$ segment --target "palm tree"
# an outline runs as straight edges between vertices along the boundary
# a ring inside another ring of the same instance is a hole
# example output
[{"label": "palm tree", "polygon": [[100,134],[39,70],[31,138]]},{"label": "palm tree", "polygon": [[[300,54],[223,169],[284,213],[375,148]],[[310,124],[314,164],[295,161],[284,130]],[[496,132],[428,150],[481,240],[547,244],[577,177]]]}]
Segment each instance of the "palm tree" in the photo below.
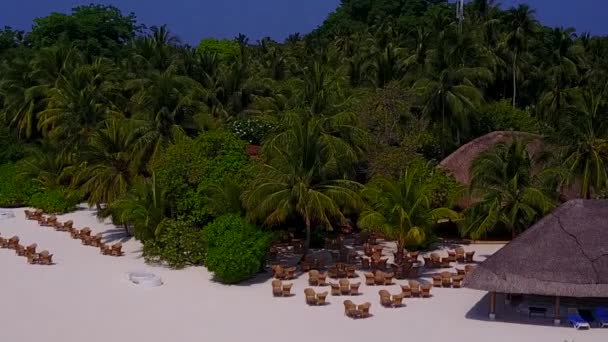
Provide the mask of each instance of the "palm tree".
[{"label": "palm tree", "polygon": [[309,249],[312,229],[317,225],[322,225],[331,230],[335,222],[346,222],[345,214],[350,210],[362,207],[358,192],[359,184],[344,177],[345,163],[339,157],[348,158],[356,155],[356,151],[345,141],[324,132],[323,119],[317,118],[303,119],[296,115],[290,115],[288,119],[291,123],[289,129],[273,137],[263,147],[270,161],[262,167],[259,178],[255,179],[251,189],[244,194],[244,203],[251,219],[260,220],[267,225],[278,225],[292,218],[303,219],[306,230],[305,255]]},{"label": "palm tree", "polygon": [[554,201],[547,191],[540,185],[541,176],[533,176],[534,161],[527,149],[528,142],[515,141],[510,144],[499,144],[481,155],[472,163],[472,171],[471,190],[474,196],[482,199],[469,209],[469,222],[463,228],[462,233],[476,239],[485,236],[500,224],[515,236],[554,207]]},{"label": "palm tree", "polygon": [[521,54],[526,51],[529,41],[536,31],[539,24],[534,17],[534,10],[526,5],[520,5],[516,8],[512,8],[504,18],[503,24],[507,26],[507,33],[504,43],[511,53],[513,92],[512,103],[514,108],[516,106],[517,96],[517,91],[518,75],[520,75]]},{"label": "palm tree", "polygon": [[580,197],[589,199],[594,192],[598,193],[608,188],[608,123],[605,116],[601,111],[605,102],[605,97],[608,92],[608,83],[605,83],[602,89],[594,91],[587,89],[584,93],[584,102],[579,113],[573,117],[573,121],[562,125],[562,129],[556,140],[562,146],[559,161],[568,171],[569,175],[566,184],[570,185],[580,181]]},{"label": "palm tree", "polygon": [[132,163],[132,142],[130,134],[132,127],[124,120],[107,120],[103,128],[95,131],[91,137],[89,143],[79,152],[80,164],[77,170],[73,183],[79,187],[88,197],[89,205],[105,203],[110,204],[125,195],[132,185],[135,172]]},{"label": "palm tree", "polygon": [[368,201],[369,207],[361,213],[358,223],[362,228],[382,233],[389,238],[397,241],[398,251],[402,251],[407,246],[417,246],[425,241],[432,227],[441,219],[459,219],[459,214],[445,207],[435,208],[431,207],[432,189],[426,180],[426,176],[421,167],[411,167],[405,171],[404,175],[398,180],[382,178],[375,181],[366,186],[362,192],[363,197]]}]

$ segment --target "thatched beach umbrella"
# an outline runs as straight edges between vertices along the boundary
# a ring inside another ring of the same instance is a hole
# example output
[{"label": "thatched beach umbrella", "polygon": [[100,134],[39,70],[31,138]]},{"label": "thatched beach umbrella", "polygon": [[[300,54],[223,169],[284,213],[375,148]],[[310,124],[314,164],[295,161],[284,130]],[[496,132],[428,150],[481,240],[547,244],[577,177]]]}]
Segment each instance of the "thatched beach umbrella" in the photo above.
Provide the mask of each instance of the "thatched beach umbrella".
[{"label": "thatched beach umbrella", "polygon": [[479,265],[474,272],[465,278],[465,286],[469,288],[489,291],[493,294],[491,302],[495,302],[495,293],[520,294],[529,294],[549,296],[555,296],[557,304],[560,297],[608,297],[608,200],[573,200],[565,203]]}]

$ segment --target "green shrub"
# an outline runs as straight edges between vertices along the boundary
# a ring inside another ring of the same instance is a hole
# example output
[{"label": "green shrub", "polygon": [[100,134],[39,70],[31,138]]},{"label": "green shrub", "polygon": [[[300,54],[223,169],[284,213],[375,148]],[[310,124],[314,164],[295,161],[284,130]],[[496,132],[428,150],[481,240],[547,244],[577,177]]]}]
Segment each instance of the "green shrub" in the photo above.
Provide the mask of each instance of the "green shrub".
[{"label": "green shrub", "polygon": [[529,111],[513,108],[512,103],[508,100],[501,100],[501,101],[490,103],[483,107],[473,123],[474,130],[476,135],[482,135],[490,132],[502,130],[508,130],[521,131],[533,133],[538,133],[540,126],[538,120],[533,117]]},{"label": "green shrub", "polygon": [[273,240],[273,234],[262,230],[248,222],[240,216],[232,214],[220,217],[203,229],[203,238],[207,247],[206,266],[220,282],[231,284],[241,282],[252,277],[261,270],[267,252]]},{"label": "green shrub", "polygon": [[80,194],[72,190],[65,188],[55,188],[38,192],[31,196],[29,203],[30,206],[35,208],[44,210],[47,213],[67,213],[75,210],[81,199]]},{"label": "green shrub", "polygon": [[201,231],[190,224],[186,222],[166,219],[158,226],[158,233],[155,239],[148,240],[144,242],[143,255],[147,262],[165,262],[170,266],[176,268],[181,268],[190,265],[202,265],[205,258],[205,249]]},{"label": "green shrub", "polygon": [[249,168],[251,164],[245,150],[247,143],[241,140],[234,134],[227,132],[214,131],[204,133],[194,140],[185,139],[170,147],[159,159],[155,164],[154,168],[159,185],[165,190],[172,205],[172,212],[175,217],[184,221],[190,221],[198,226],[204,226],[218,216],[215,206],[210,204],[207,197],[211,193],[210,189],[225,183],[229,180],[243,186],[247,183],[250,176]]},{"label": "green shrub", "polygon": [[30,179],[21,173],[19,168],[16,164],[10,163],[8,164],[0,165],[0,207],[16,207],[28,205],[31,195],[34,194],[35,190],[34,182]]}]

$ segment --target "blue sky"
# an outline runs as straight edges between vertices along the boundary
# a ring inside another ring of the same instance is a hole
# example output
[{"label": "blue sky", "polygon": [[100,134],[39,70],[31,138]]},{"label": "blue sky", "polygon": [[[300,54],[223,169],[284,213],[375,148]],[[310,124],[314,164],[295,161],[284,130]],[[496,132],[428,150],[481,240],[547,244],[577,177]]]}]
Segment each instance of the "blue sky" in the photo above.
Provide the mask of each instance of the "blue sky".
[{"label": "blue sky", "polygon": [[[244,33],[254,40],[266,36],[281,40],[291,33],[296,32],[306,33],[318,26],[331,11],[337,7],[340,0],[150,0],[100,0],[95,2],[117,6],[124,12],[135,12],[140,22],[149,26],[165,24],[184,41],[191,44],[197,44],[200,39],[205,37],[232,38],[239,33]],[[608,12],[608,0],[529,0],[525,1],[513,0],[502,0],[503,7],[508,7],[522,3],[527,3],[537,10],[537,17],[545,24],[552,26],[572,26],[581,31],[590,31],[595,34],[608,34],[608,26],[604,18]],[[67,12],[74,6],[88,4],[93,0],[0,0],[0,26],[8,25],[23,30],[30,30],[34,18],[48,15],[51,11]]]}]

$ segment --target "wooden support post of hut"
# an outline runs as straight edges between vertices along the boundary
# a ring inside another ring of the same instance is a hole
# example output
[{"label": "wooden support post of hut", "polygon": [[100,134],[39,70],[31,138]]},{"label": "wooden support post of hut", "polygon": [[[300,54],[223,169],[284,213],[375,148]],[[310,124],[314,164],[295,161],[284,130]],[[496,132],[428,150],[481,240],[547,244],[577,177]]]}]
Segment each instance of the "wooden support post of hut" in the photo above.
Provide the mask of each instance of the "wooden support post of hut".
[{"label": "wooden support post of hut", "polygon": [[496,292],[490,292],[490,307],[489,316],[490,320],[495,320],[496,318]]},{"label": "wooden support post of hut", "polygon": [[558,326],[561,325],[560,314],[560,297],[556,295],[555,302],[554,323],[554,325]]}]

